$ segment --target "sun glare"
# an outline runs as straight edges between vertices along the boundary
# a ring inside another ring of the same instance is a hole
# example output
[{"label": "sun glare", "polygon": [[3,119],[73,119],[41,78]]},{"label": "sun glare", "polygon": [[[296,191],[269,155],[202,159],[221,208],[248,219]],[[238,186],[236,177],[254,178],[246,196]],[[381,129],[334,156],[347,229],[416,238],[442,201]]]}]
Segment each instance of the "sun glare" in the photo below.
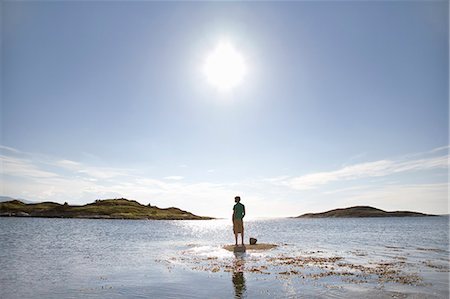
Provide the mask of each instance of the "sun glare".
[{"label": "sun glare", "polygon": [[241,54],[235,49],[231,43],[223,41],[207,56],[204,67],[204,71],[209,83],[216,87],[219,91],[229,91],[241,83],[246,73],[246,69],[245,62]]}]

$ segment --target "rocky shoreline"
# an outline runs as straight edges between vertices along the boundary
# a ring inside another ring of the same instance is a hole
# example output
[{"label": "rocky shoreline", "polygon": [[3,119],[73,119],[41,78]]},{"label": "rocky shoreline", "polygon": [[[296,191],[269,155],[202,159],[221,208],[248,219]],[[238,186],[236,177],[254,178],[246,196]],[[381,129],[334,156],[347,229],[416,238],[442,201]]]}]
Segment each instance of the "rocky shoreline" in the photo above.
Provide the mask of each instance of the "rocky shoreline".
[{"label": "rocky shoreline", "polygon": [[62,205],[54,202],[47,202],[26,204],[18,200],[14,200],[0,203],[0,217],[27,217],[50,218],[67,218],[90,219],[125,219],[148,220],[207,220],[215,218],[195,215],[189,212],[174,207],[163,209],[149,205],[143,205],[135,201],[122,198],[114,199],[97,200],[93,203],[80,206],[73,206],[66,203]]},{"label": "rocky shoreline", "polygon": [[375,217],[420,217],[435,216],[437,215],[426,214],[417,212],[405,211],[394,211],[390,212],[368,206],[356,206],[354,207],[336,209],[320,213],[309,213],[298,216],[292,218],[352,218]]}]

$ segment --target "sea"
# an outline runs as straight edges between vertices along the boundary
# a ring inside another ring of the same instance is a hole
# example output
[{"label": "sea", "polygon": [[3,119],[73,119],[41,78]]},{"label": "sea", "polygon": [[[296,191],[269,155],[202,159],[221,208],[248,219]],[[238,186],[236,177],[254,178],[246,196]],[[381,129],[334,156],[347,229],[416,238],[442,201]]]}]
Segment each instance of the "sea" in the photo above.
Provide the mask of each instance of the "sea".
[{"label": "sea", "polygon": [[252,236],[260,242],[278,245],[274,249],[257,251],[248,250],[228,251],[222,246],[234,243],[231,219],[203,220],[117,220],[28,218],[0,217],[0,298],[235,298],[449,298],[449,216],[436,217],[309,219],[256,219],[244,221],[246,244]]}]

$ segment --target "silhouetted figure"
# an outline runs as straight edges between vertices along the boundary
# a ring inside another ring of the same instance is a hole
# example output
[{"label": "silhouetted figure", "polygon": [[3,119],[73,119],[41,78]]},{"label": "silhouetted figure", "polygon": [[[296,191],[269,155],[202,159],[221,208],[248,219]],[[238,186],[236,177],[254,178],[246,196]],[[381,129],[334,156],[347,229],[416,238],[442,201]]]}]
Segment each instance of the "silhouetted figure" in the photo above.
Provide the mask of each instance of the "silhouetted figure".
[{"label": "silhouetted figure", "polygon": [[245,298],[246,287],[245,283],[244,270],[245,263],[242,254],[236,253],[235,254],[236,259],[234,260],[233,271],[232,280],[234,288],[235,294],[234,298],[238,299]]},{"label": "silhouetted figure", "polygon": [[240,232],[241,236],[241,241],[243,246],[244,244],[244,232],[243,219],[245,215],[245,206],[239,202],[241,200],[239,196],[236,196],[235,199],[236,204],[234,205],[233,210],[233,214],[232,218],[233,224],[233,229],[235,236],[235,244],[237,247],[238,243],[238,235]]},{"label": "silhouetted figure", "polygon": [[239,299],[244,297],[243,296],[243,295],[245,292],[246,291],[245,280],[243,272],[234,272],[233,275],[232,279],[235,290],[235,298]]}]

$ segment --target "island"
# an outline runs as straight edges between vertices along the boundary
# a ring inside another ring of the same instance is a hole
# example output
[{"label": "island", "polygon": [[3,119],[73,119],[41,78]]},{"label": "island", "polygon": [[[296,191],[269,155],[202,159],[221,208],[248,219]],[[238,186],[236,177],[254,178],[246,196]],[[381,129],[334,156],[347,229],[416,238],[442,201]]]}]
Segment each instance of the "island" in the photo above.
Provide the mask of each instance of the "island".
[{"label": "island", "polygon": [[418,217],[431,216],[435,216],[437,215],[426,214],[417,212],[405,211],[392,211],[390,212],[368,206],[355,206],[353,207],[336,209],[320,213],[309,213],[298,216],[292,218],[351,218],[374,217]]},{"label": "island", "polygon": [[136,201],[122,198],[112,199],[96,200],[95,202],[79,206],[75,205],[70,205],[66,203],[62,204],[52,202],[30,203],[26,204],[18,200],[0,202],[0,216],[7,217],[35,217],[58,218],[79,218],[102,219],[140,219],[163,220],[202,220],[215,219],[211,217],[198,216],[186,211],[174,207],[166,208],[159,208],[155,206],[147,205],[143,205]]}]

